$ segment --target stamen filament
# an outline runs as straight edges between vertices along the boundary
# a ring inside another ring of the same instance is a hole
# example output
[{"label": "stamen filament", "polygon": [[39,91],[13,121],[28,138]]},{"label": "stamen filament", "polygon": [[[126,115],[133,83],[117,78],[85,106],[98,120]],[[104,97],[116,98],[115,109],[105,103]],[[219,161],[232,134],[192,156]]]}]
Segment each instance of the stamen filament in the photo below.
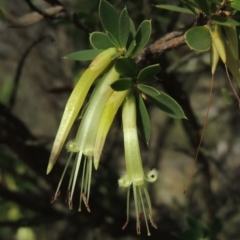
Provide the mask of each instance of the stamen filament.
[{"label": "stamen filament", "polygon": [[141,202],[143,212],[144,216],[144,218],[147,230],[147,235],[150,236],[151,234],[149,230],[149,228],[147,218],[145,209],[142,195],[142,186],[139,186],[138,189]]},{"label": "stamen filament", "polygon": [[135,205],[136,217],[136,230],[138,235],[140,235],[141,231],[140,227],[139,214],[139,209],[138,196],[137,192],[136,187],[137,186],[133,185],[133,192]]},{"label": "stamen filament", "polygon": [[85,155],[84,161],[83,170],[81,183],[80,194],[79,207],[78,211],[81,211],[81,207],[82,197],[83,190],[84,178],[85,173],[86,161],[86,157]]},{"label": "stamen filament", "polygon": [[122,228],[122,230],[124,230],[128,224],[129,220],[129,207],[130,193],[130,187],[128,187],[127,196],[127,210],[126,214],[127,218],[125,223]]},{"label": "stamen filament", "polygon": [[68,159],[65,168],[64,166],[64,170],[62,174],[59,182],[54,196],[51,201],[52,204],[57,198],[59,194],[59,190],[61,185],[67,169],[71,159],[72,159],[72,157],[73,153],[71,153]]},{"label": "stamen filament", "polygon": [[77,161],[75,170],[74,175],[72,187],[71,191],[70,200],[72,201],[73,194],[75,189],[76,182],[78,175],[79,170],[82,156],[82,151],[80,151],[77,156],[76,161]]}]

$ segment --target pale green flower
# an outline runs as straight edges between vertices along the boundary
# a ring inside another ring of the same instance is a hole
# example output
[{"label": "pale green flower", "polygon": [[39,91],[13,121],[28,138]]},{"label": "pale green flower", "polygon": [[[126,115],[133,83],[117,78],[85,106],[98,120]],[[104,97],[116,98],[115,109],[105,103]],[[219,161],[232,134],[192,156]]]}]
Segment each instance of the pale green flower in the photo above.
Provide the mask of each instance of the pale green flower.
[{"label": "pale green flower", "polygon": [[126,164],[126,173],[120,178],[118,182],[120,187],[128,187],[127,202],[127,220],[123,228],[123,229],[127,226],[129,219],[129,207],[130,189],[132,186],[134,199],[136,216],[136,229],[138,234],[142,233],[141,232],[140,222],[143,215],[147,230],[147,234],[150,235],[147,217],[153,227],[157,228],[157,227],[152,217],[152,210],[150,198],[147,189],[146,182],[152,182],[156,180],[158,176],[158,172],[154,169],[146,174],[145,174],[143,169],[139,146],[137,131],[136,120],[136,106],[135,97],[132,95],[126,99],[123,106],[122,119],[123,124],[124,140],[124,144]]},{"label": "pale green flower", "polygon": [[73,196],[75,188],[82,159],[84,160],[82,177],[81,184],[80,198],[79,211],[81,211],[81,202],[83,201],[88,211],[90,211],[88,200],[89,202],[91,180],[93,159],[96,137],[99,124],[102,113],[105,106],[109,98],[113,91],[110,86],[112,82],[113,82],[119,78],[119,73],[116,72],[113,66],[102,78],[98,83],[91,97],[85,113],[79,127],[76,137],[73,141],[68,142],[66,146],[68,151],[70,152],[70,156],[64,171],[55,195],[53,199],[54,201],[58,195],[60,185],[69,163],[73,157],[73,154],[76,153],[68,188],[69,193],[68,194],[67,200],[70,208],[72,208],[72,204]]},{"label": "pale green flower", "polygon": [[102,114],[98,128],[95,145],[94,152],[94,166],[96,170],[98,167],[102,151],[107,135],[115,116],[120,106],[123,102],[128,92],[128,90],[124,91],[117,92],[115,90],[111,95],[107,102]]},{"label": "pale green flower", "polygon": [[88,68],[83,74],[80,78],[73,90],[69,98],[65,108],[57,134],[54,141],[49,161],[47,169],[47,175],[51,171],[57,159],[69,132],[81,108],[90,87],[95,80],[106,68],[110,64],[112,60],[112,56],[117,53],[117,48],[109,48],[98,55],[92,62]]}]

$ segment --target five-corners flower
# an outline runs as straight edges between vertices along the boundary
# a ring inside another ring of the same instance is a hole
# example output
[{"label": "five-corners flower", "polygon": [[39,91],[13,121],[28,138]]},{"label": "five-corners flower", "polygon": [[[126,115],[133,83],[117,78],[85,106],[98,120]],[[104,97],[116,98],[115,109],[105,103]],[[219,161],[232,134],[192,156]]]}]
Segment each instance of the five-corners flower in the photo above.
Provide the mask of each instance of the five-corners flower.
[{"label": "five-corners flower", "polygon": [[[146,182],[152,182],[156,180],[158,176],[158,172],[154,169],[146,174],[144,172],[142,164],[137,133],[136,118],[136,106],[135,97],[132,95],[125,100],[123,107],[122,117],[124,137],[124,143],[126,166],[126,172],[118,181],[120,187],[128,187],[127,202],[127,220],[123,228],[123,229],[127,226],[129,219],[129,207],[130,189],[132,185],[135,206],[136,218],[136,229],[138,234],[142,233],[141,232],[140,222],[142,217],[144,217],[145,222],[147,230],[147,234],[150,235],[147,217],[153,227],[157,228],[157,227],[152,217],[152,210],[151,203],[148,191],[147,192]],[[149,211],[147,212],[145,208],[145,204]]]},{"label": "five-corners flower", "polygon": [[[57,134],[54,141],[50,157],[47,169],[47,175],[51,171],[58,157],[69,132],[82,106],[89,89],[96,78],[108,67],[112,60],[112,56],[117,53],[117,48],[109,48],[98,55],[92,62],[88,68],[83,74],[80,78],[70,96],[66,105],[61,121]],[[112,79],[115,80],[117,79]]]},{"label": "five-corners flower", "polygon": [[113,66],[101,79],[98,83],[91,97],[88,105],[84,114],[77,133],[75,139],[72,141],[68,142],[66,146],[68,151],[70,152],[70,156],[60,181],[56,192],[53,198],[53,202],[56,199],[59,193],[59,189],[69,163],[73,157],[73,154],[76,153],[71,175],[68,187],[68,194],[67,199],[70,209],[72,208],[73,196],[81,165],[82,158],[84,158],[83,169],[81,184],[79,211],[81,211],[81,204],[83,200],[87,209],[90,213],[89,202],[91,180],[94,151],[97,132],[101,116],[104,108],[109,98],[113,91],[110,86],[112,82],[119,78],[119,74]]}]

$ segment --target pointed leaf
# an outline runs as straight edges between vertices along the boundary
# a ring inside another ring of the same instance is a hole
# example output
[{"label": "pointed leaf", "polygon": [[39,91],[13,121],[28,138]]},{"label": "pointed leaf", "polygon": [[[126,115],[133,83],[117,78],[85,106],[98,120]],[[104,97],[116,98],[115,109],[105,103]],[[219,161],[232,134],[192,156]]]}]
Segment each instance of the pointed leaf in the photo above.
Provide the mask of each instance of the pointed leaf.
[{"label": "pointed leaf", "polygon": [[92,46],[96,49],[105,49],[109,48],[114,47],[113,43],[111,42],[105,33],[99,32],[94,32],[90,34],[90,42]]},{"label": "pointed leaf", "polygon": [[238,0],[233,0],[235,1],[231,1],[230,6],[231,4],[231,7],[239,11],[240,11],[240,1]]},{"label": "pointed leaf", "polygon": [[99,54],[105,50],[103,49],[92,49],[90,50],[86,50],[75,52],[64,57],[65,59],[72,60],[83,61],[92,60]]},{"label": "pointed leaf", "polygon": [[238,55],[239,51],[238,46],[238,36],[237,32],[236,27],[223,26],[223,29],[227,40],[230,48],[235,59],[238,60]]},{"label": "pointed leaf", "polygon": [[133,50],[132,55],[135,56],[143,49],[149,40],[150,39],[151,31],[151,21],[147,20],[144,20],[140,25],[136,33],[135,39],[136,41],[136,46]]},{"label": "pointed leaf", "polygon": [[201,10],[207,15],[209,15],[209,10],[208,5],[206,0],[194,0],[195,3],[199,6],[200,10]]},{"label": "pointed leaf", "polygon": [[121,58],[117,60],[115,64],[115,68],[118,73],[123,76],[130,77],[135,77],[137,72],[137,67],[135,61],[131,58],[125,57],[127,58]]},{"label": "pointed leaf", "polygon": [[113,55],[111,57],[112,60],[119,58],[122,54],[121,52],[118,52]]},{"label": "pointed leaf", "polygon": [[130,46],[135,39],[136,31],[135,26],[131,18],[129,17],[130,30],[129,35],[128,41],[127,44],[127,49],[131,47]]},{"label": "pointed leaf", "polygon": [[130,27],[130,31],[133,35],[135,37],[137,31],[136,30],[133,20],[130,18],[129,17]]},{"label": "pointed leaf", "polygon": [[161,94],[160,91],[159,91],[156,89],[147,85],[142,84],[138,84],[137,86],[140,91],[149,96],[157,96]]},{"label": "pointed leaf", "polygon": [[161,5],[155,5],[155,7],[168,10],[173,11],[174,11],[187,14],[194,14],[192,11],[186,8],[176,6],[164,4],[159,4]]},{"label": "pointed leaf", "polygon": [[130,21],[127,9],[125,7],[120,14],[119,23],[119,39],[120,45],[122,48],[126,48],[127,43],[130,31]]},{"label": "pointed leaf", "polygon": [[145,81],[153,77],[157,74],[158,74],[161,69],[159,64],[154,64],[156,65],[152,65],[145,68],[140,71],[137,77],[138,81],[141,82]]},{"label": "pointed leaf", "polygon": [[226,64],[231,73],[237,82],[238,84],[239,87],[240,85],[240,74],[239,70],[240,68],[238,60],[235,59],[231,50],[228,43],[227,45],[226,43],[226,53],[227,57]]},{"label": "pointed leaf", "polygon": [[162,92],[160,92],[161,94],[156,96],[152,96],[148,95],[148,98],[160,109],[166,114],[170,117],[177,119],[179,119],[186,118],[184,113],[180,105],[172,98],[168,95]]},{"label": "pointed leaf", "polygon": [[107,31],[106,33],[109,40],[115,47],[119,48],[120,46],[117,40],[111,33]]},{"label": "pointed leaf", "polygon": [[233,19],[224,17],[219,15],[212,15],[211,20],[211,22],[217,24],[227,26],[240,26],[240,22],[237,21]]},{"label": "pointed leaf", "polygon": [[182,3],[187,7],[196,15],[197,15],[196,10],[197,8],[198,10],[198,5],[190,0],[182,0]]},{"label": "pointed leaf", "polygon": [[137,94],[136,100],[137,106],[137,125],[140,133],[146,143],[148,144],[150,139],[151,131],[151,126],[149,116],[143,100],[140,94]]},{"label": "pointed leaf", "polygon": [[127,49],[127,52],[125,54],[126,56],[130,56],[130,55],[135,47],[136,46],[136,42],[137,41],[133,40]]},{"label": "pointed leaf", "polygon": [[192,28],[187,31],[184,36],[185,36],[186,42],[190,49],[198,51],[207,51],[210,49],[211,45],[211,36],[208,28],[204,26],[199,26]]},{"label": "pointed leaf", "polygon": [[99,8],[99,12],[100,18],[102,25],[106,32],[110,32],[118,41],[119,37],[119,19],[118,14],[116,10],[111,4],[104,0],[101,0],[100,3]]},{"label": "pointed leaf", "polygon": [[111,84],[111,88],[115,91],[124,91],[129,89],[132,88],[132,84],[133,86],[131,79],[132,78],[121,78]]}]

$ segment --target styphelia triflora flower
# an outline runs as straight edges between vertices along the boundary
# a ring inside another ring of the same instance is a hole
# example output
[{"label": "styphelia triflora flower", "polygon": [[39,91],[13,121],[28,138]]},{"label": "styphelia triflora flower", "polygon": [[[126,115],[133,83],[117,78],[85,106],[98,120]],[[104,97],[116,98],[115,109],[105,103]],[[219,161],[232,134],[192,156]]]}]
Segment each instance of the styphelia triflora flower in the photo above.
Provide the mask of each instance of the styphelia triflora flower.
[{"label": "styphelia triflora flower", "polygon": [[57,198],[60,186],[65,173],[71,159],[72,159],[74,152],[76,154],[70,179],[68,189],[68,194],[67,199],[70,210],[72,207],[72,201],[75,188],[81,163],[82,157],[84,158],[83,169],[81,184],[80,196],[79,211],[81,211],[81,204],[82,200],[83,200],[88,211],[90,210],[88,203],[89,198],[90,194],[90,188],[91,180],[92,168],[94,153],[95,144],[97,133],[98,128],[101,116],[104,108],[109,98],[113,91],[110,86],[112,82],[113,82],[119,78],[119,73],[116,72],[113,66],[101,79],[97,84],[93,92],[86,110],[84,114],[77,133],[75,139],[72,141],[68,142],[66,146],[68,151],[70,152],[70,156],[65,168],[55,195],[53,201]]},{"label": "styphelia triflora flower", "polygon": [[[136,106],[135,97],[132,95],[125,100],[123,107],[122,116],[124,139],[125,158],[126,164],[126,172],[118,181],[120,187],[124,187],[128,188],[127,199],[127,220],[123,227],[123,229],[127,226],[129,219],[129,207],[130,189],[132,185],[135,206],[136,218],[136,229],[138,234],[142,233],[141,232],[140,222],[143,215],[147,230],[147,234],[150,235],[147,217],[153,227],[157,228],[157,227],[152,217],[152,210],[150,198],[147,189],[146,182],[152,182],[157,180],[158,174],[156,170],[154,169],[145,174],[143,169],[139,146],[137,131],[136,120]],[[145,208],[145,204],[149,211],[147,212]]]},{"label": "styphelia triflora flower", "polygon": [[[58,131],[54,141],[49,161],[47,169],[47,175],[51,171],[58,157],[69,132],[82,106],[86,96],[92,84],[99,75],[108,67],[112,60],[112,56],[117,53],[117,48],[109,48],[98,55],[92,62],[88,68],[83,74],[80,78],[73,90],[69,98],[64,111]],[[115,80],[117,79],[112,79]]]},{"label": "styphelia triflora flower", "polygon": [[119,108],[123,102],[128,92],[128,90],[124,91],[117,92],[115,90],[111,95],[107,102],[102,114],[99,124],[96,139],[94,151],[94,165],[95,169],[97,169],[99,164],[100,159],[103,148],[107,135],[112,123],[115,116]]}]

